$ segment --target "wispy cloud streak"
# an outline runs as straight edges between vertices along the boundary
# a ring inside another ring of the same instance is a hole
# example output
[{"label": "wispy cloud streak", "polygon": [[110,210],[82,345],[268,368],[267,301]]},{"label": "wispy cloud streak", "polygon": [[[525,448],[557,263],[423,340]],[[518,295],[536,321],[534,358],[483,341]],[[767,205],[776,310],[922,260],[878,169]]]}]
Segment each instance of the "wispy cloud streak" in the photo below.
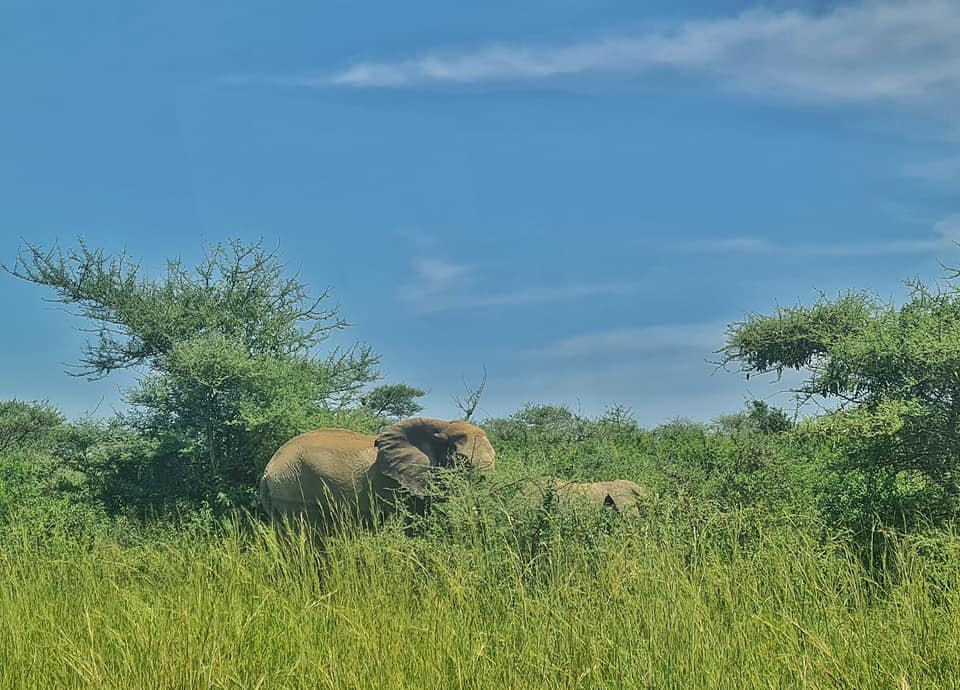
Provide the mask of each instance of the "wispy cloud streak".
[{"label": "wispy cloud streak", "polygon": [[713,351],[723,344],[726,322],[708,322],[689,324],[654,325],[632,328],[617,329],[570,336],[555,343],[547,349],[547,354],[562,356],[589,356],[618,353],[631,353],[688,348]]},{"label": "wispy cloud streak", "polygon": [[357,63],[333,75],[274,77],[267,80],[293,86],[408,87],[433,84],[469,84],[539,79],[594,73],[641,73],[657,69],[671,69],[711,76],[731,88],[775,93],[791,98],[837,101],[912,101],[955,95],[960,84],[960,4],[955,0],[864,0],[859,3],[838,6],[828,12],[750,10],[735,17],[692,21],[665,31],[628,36],[609,36],[558,46],[493,45],[462,53],[433,51],[408,59]]},{"label": "wispy cloud streak", "polygon": [[640,285],[631,283],[611,283],[609,284],[594,284],[551,287],[537,287],[521,288],[510,292],[442,295],[438,294],[431,295],[429,299],[419,299],[412,295],[407,295],[408,301],[419,312],[436,312],[457,309],[469,309],[527,305],[555,302],[561,302],[607,295],[628,294],[640,289]]},{"label": "wispy cloud streak", "polygon": [[399,290],[399,297],[414,311],[425,313],[462,309],[472,309],[536,304],[574,300],[600,296],[632,293],[641,288],[639,283],[615,282],[565,285],[527,286],[501,292],[486,292],[477,274],[477,268],[442,258],[415,259],[411,264],[412,274],[410,282]]},{"label": "wispy cloud streak", "polygon": [[945,217],[932,225],[933,236],[914,240],[900,240],[875,242],[805,244],[787,245],[756,237],[733,237],[689,242],[676,246],[683,251],[768,255],[777,254],[812,257],[861,257],[941,252],[946,249],[955,248],[960,239],[960,213]]},{"label": "wispy cloud streak", "polygon": [[907,166],[902,171],[904,175],[930,182],[950,183],[960,181],[960,156],[932,160]]}]

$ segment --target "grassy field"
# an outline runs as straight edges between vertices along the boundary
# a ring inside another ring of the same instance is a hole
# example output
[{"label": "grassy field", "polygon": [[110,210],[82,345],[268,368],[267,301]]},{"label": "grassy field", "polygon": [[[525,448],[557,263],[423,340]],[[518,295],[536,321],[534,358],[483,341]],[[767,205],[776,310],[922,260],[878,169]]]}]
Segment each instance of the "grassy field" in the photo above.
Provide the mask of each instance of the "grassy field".
[{"label": "grassy field", "polygon": [[322,557],[301,542],[281,546],[267,529],[239,521],[223,526],[103,536],[83,541],[57,534],[37,535],[27,528],[9,528],[0,546],[0,688],[356,688],[945,688],[960,685],[960,538],[948,534],[896,543],[883,554],[884,569],[869,567],[838,543],[822,542],[793,527],[756,531],[734,516],[681,531],[656,520],[572,522],[571,516],[500,517],[465,519],[410,537],[395,528],[330,542]]}]

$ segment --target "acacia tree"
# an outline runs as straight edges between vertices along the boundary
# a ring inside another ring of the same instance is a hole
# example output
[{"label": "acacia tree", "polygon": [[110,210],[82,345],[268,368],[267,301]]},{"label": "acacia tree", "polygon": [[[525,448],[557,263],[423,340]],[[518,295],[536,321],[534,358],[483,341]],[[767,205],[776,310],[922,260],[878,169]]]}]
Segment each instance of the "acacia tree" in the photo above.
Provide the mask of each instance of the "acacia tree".
[{"label": "acacia tree", "polygon": [[721,350],[724,364],[737,363],[743,373],[780,373],[789,368],[806,371],[807,377],[795,391],[801,404],[817,399],[832,400],[836,408],[810,427],[827,440],[835,453],[826,468],[844,489],[831,494],[834,513],[858,513],[861,524],[876,517],[901,522],[922,513],[925,518],[942,519],[954,512],[960,500],[960,286],[956,281],[960,273],[951,270],[943,284],[933,289],[916,280],[906,282],[910,292],[900,308],[866,292],[850,292],[828,300],[824,295],[812,306],[777,307],[770,315],[754,314],[728,328],[726,346]]},{"label": "acacia tree", "polygon": [[390,384],[376,387],[364,395],[360,400],[361,404],[375,417],[382,417],[386,420],[394,421],[406,417],[414,416],[424,409],[415,399],[425,396],[427,392],[404,384]]},{"label": "acacia tree", "polygon": [[324,414],[353,402],[364,385],[377,378],[378,357],[365,345],[334,349],[321,357],[316,349],[331,333],[348,325],[324,291],[316,298],[296,275],[290,276],[275,252],[265,250],[260,242],[247,246],[236,240],[209,248],[202,263],[190,269],[178,259],[170,259],[162,276],[153,279],[124,252],[112,257],[80,241],[75,249],[23,247],[14,266],[2,268],[19,278],[54,290],[53,301],[66,305],[89,323],[92,336],[72,374],[97,379],[119,369],[135,369],[139,384],[126,394],[132,408],[125,420],[151,442],[152,456],[119,464],[115,486],[137,487],[139,504],[154,504],[172,499],[194,503],[202,500],[225,506],[249,504],[257,475],[272,451],[291,435],[320,424]]},{"label": "acacia tree", "polygon": [[36,402],[30,403],[14,400],[0,402],[0,455],[8,450],[19,448],[30,444],[48,434],[50,430],[59,427],[64,421],[62,414],[46,402]]}]

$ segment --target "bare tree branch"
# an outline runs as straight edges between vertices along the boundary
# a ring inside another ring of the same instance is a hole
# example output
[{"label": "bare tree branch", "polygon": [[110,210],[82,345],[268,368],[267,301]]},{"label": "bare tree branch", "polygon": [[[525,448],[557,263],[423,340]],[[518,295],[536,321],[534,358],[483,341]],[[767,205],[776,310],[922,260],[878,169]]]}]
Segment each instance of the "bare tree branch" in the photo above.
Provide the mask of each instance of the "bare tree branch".
[{"label": "bare tree branch", "polygon": [[463,420],[469,421],[476,410],[486,386],[487,380],[487,372],[484,365],[482,378],[480,384],[475,388],[471,388],[464,378],[463,382],[465,393],[463,398],[454,396],[454,402],[457,407],[463,414]]}]

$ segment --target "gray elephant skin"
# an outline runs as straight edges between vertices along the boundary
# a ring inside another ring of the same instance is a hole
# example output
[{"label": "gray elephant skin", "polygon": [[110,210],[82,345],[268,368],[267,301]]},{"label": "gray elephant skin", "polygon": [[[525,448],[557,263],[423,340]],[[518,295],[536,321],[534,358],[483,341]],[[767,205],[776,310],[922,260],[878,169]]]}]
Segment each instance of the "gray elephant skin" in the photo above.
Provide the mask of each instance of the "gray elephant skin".
[{"label": "gray elephant skin", "polygon": [[371,525],[394,510],[398,500],[405,500],[416,510],[422,509],[433,492],[433,482],[440,468],[474,468],[487,475],[494,469],[495,453],[484,431],[475,425],[462,421],[444,421],[427,418],[412,418],[392,425],[376,436],[359,434],[345,429],[331,428],[314,430],[295,437],[278,449],[266,466],[259,484],[261,504],[272,519],[304,519],[313,526],[325,530],[339,523]]},{"label": "gray elephant skin", "polygon": [[548,501],[555,497],[559,501],[584,504],[599,508],[609,508],[618,513],[632,515],[639,515],[639,503],[649,495],[645,488],[632,481],[623,479],[588,483],[571,481],[554,478],[544,478],[529,482],[522,487],[521,492],[527,498],[536,501]]}]

